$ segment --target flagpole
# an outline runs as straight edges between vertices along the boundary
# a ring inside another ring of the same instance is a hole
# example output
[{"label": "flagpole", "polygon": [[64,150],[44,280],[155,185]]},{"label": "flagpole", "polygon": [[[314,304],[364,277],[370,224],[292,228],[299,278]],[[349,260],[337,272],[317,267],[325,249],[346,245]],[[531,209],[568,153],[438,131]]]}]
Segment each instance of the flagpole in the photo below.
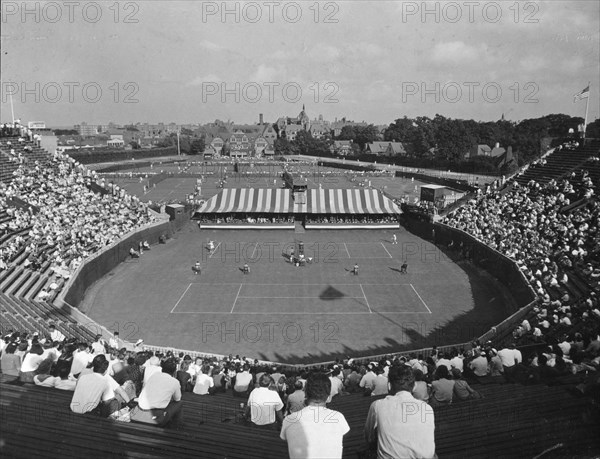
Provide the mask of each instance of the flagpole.
[{"label": "flagpole", "polygon": [[588,111],[590,95],[591,85],[591,81],[589,81],[588,84],[588,96],[586,100],[586,109],[584,122],[583,133],[583,140],[584,140],[583,144],[585,145],[586,131],[587,125]]}]

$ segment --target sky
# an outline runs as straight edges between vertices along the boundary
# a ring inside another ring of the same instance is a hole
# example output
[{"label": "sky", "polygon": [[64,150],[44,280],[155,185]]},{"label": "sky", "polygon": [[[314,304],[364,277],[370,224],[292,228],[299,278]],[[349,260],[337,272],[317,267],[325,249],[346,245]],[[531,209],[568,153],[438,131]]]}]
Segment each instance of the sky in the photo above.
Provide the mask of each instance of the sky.
[{"label": "sky", "polygon": [[1,22],[1,122],[11,121],[12,115],[24,121],[43,121],[49,126],[70,126],[84,121],[91,124],[150,122],[205,123],[216,119],[255,124],[261,112],[267,122],[282,116],[296,116],[305,104],[308,116],[388,124],[401,117],[435,116],[490,121],[502,117],[515,121],[557,113],[584,117],[587,100],[574,103],[574,96],[591,82],[588,123],[599,117],[600,53],[599,49],[600,1],[515,1],[430,2],[414,1],[258,1],[254,2],[158,1],[116,2],[110,1],[2,2]]}]

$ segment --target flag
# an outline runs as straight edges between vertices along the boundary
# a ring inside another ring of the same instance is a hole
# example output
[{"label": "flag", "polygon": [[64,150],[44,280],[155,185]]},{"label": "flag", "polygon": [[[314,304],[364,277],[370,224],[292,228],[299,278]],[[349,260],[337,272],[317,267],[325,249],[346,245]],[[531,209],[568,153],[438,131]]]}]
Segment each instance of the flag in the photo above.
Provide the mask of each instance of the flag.
[{"label": "flag", "polygon": [[580,92],[574,96],[574,102],[576,102],[578,101],[589,97],[589,85]]}]

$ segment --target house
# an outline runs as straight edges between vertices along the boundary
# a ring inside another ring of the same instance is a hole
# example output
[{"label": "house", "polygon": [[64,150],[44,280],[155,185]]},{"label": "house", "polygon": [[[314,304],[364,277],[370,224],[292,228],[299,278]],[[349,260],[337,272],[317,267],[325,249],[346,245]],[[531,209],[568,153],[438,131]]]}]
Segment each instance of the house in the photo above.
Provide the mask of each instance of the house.
[{"label": "house", "polygon": [[491,149],[488,145],[482,144],[477,144],[479,145],[474,145],[471,149],[465,156],[466,160],[467,159],[478,156],[491,156]]},{"label": "house", "polygon": [[407,152],[404,146],[401,142],[374,142],[366,144],[366,152],[372,154],[383,156],[406,156]]},{"label": "house", "polygon": [[263,156],[266,148],[269,145],[267,141],[264,137],[260,136],[254,140],[254,156],[257,157]]},{"label": "house", "polygon": [[337,140],[333,142],[330,148],[330,151],[335,154],[343,156],[349,156],[352,152],[352,144],[353,144],[352,140]]},{"label": "house", "polygon": [[263,126],[265,127],[261,133],[261,136],[270,144],[272,145],[275,141],[277,138],[277,132],[273,126],[272,124],[267,124]]},{"label": "house", "polygon": [[250,139],[248,135],[240,130],[236,130],[231,136],[228,141],[229,147],[229,156],[232,157],[242,158],[252,156],[252,144]]},{"label": "house", "polygon": [[328,135],[329,133],[329,128],[323,124],[322,123],[319,123],[315,124],[311,124],[309,132],[311,133],[312,137],[316,139],[320,139]]},{"label": "house", "polygon": [[292,125],[287,125],[284,131],[285,132],[285,136],[288,141],[294,141],[296,138],[298,132],[304,130],[302,126],[294,124]]},{"label": "house", "polygon": [[495,158],[500,156],[504,154],[506,151],[504,148],[500,147],[499,143],[496,143],[494,147],[491,151],[490,156]]},{"label": "house", "polygon": [[269,156],[271,157],[275,155],[275,153],[274,144],[267,144],[267,145],[264,150],[263,153],[265,156]]}]

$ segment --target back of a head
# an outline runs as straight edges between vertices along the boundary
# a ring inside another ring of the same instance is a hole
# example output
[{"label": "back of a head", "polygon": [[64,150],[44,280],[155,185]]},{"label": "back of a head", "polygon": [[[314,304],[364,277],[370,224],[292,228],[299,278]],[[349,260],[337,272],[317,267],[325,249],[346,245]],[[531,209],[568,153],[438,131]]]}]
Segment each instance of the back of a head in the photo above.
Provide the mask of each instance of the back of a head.
[{"label": "back of a head", "polygon": [[388,379],[391,387],[391,393],[394,394],[400,391],[405,391],[412,392],[414,386],[415,380],[415,376],[413,371],[411,367],[404,365],[399,365],[397,366],[392,366],[389,371],[388,375]]},{"label": "back of a head", "polygon": [[272,380],[271,376],[265,373],[260,377],[259,384],[260,387],[269,387],[271,383]]},{"label": "back of a head", "polygon": [[175,359],[173,358],[169,358],[161,362],[162,372],[167,374],[172,375],[176,372],[177,368],[177,363]]},{"label": "back of a head", "polygon": [[312,373],[308,376],[305,389],[307,401],[324,402],[328,399],[331,392],[331,381],[326,374],[320,372],[318,373]]},{"label": "back of a head", "polygon": [[303,389],[303,385],[302,381],[299,380],[295,382],[294,385],[295,390],[301,390]]},{"label": "back of a head", "polygon": [[448,379],[449,377],[449,372],[448,368],[444,365],[440,365],[436,370],[435,374],[438,379],[443,378]]},{"label": "back of a head", "polygon": [[92,362],[92,366],[94,373],[104,373],[108,367],[109,364],[104,354],[100,354],[95,356]]}]

